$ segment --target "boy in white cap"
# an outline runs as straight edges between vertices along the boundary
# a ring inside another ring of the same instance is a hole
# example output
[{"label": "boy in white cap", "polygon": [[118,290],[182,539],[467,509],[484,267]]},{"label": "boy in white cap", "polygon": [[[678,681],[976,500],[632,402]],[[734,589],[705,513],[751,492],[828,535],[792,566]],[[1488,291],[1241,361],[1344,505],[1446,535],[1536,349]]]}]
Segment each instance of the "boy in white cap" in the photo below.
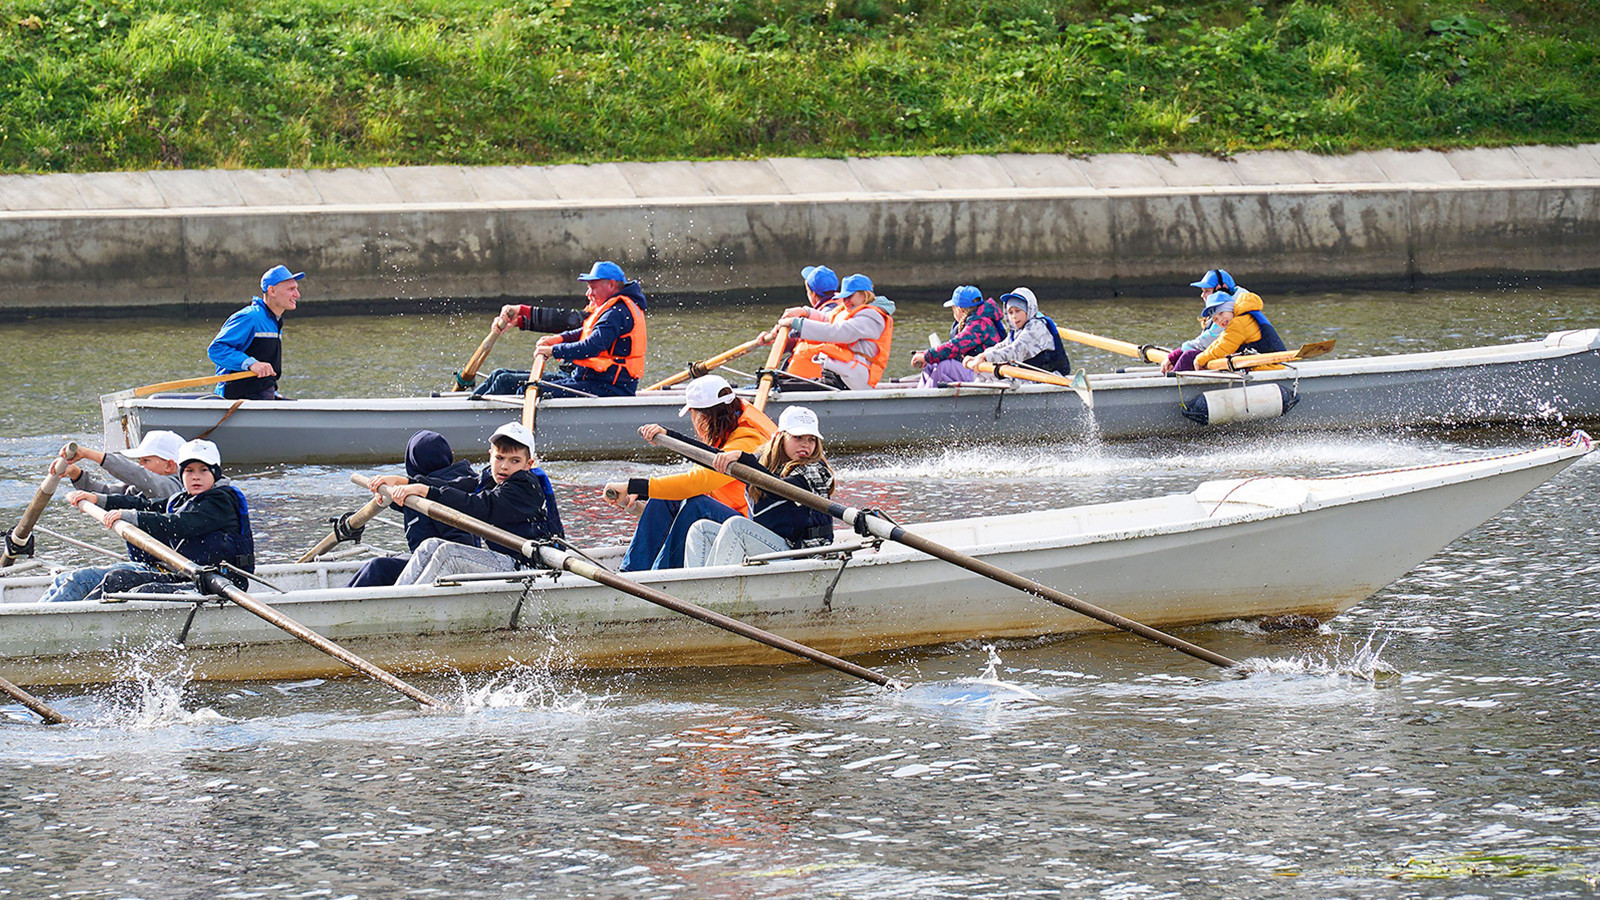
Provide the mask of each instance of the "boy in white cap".
[{"label": "boy in white cap", "polygon": [[207,349],[208,358],[215,364],[217,375],[248,371],[256,376],[218,384],[214,393],[226,399],[274,400],[285,399],[277,390],[278,380],[282,373],[282,315],[296,309],[300,295],[299,283],[306,273],[294,273],[281,264],[266,270],[260,280],[261,295],[253,298],[251,304],[235,312],[226,321]]},{"label": "boy in white cap", "polygon": [[[372,479],[371,486],[376,495],[380,486],[389,486],[395,502],[403,504],[404,498],[418,495],[525,538],[539,540],[564,535],[552,483],[537,465],[533,433],[519,421],[500,426],[491,437],[491,462],[479,473],[477,489],[469,492],[447,484],[412,483],[406,476],[388,475]],[[514,548],[489,543],[486,547],[474,547],[433,536],[420,543],[394,584],[430,583],[449,576],[475,572],[512,571],[529,565]]]},{"label": "boy in white cap", "polygon": [[[130,493],[97,494],[75,490],[65,498],[70,505],[87,498],[107,510],[101,521],[108,529],[125,520],[204,568],[225,562],[245,571],[254,571],[254,546],[248,506],[243,494],[222,477],[218,450],[211,441],[195,440],[183,444],[177,455],[184,490],[162,501]],[[41,601],[89,600],[101,593],[117,593],[155,582],[174,583],[184,580],[154,568],[154,559],[130,546],[131,562],[107,567],[91,567],[57,575]],[[242,576],[228,574],[237,583],[243,583]]]},{"label": "boy in white cap", "polygon": [[[708,520],[696,521],[688,530],[684,564],[688,567],[740,564],[748,555],[830,544],[833,536],[833,519],[828,515],[749,486],[745,488],[749,516],[736,516],[719,523]],[[732,463],[740,462],[826,498],[834,492],[834,476],[824,454],[818,416],[807,407],[790,406],[779,417],[778,432],[754,453],[726,450],[714,457],[712,468],[725,474]]]},{"label": "boy in white cap", "polygon": [[[177,456],[184,443],[180,436],[171,431],[157,430],[145,434],[137,447],[108,452],[79,446],[76,454],[69,454],[63,449],[62,456],[69,464],[65,472],[75,489],[97,494],[136,493],[151,499],[164,500],[184,489],[178,474]],[[100,466],[110,478],[100,479],[85,471],[78,463],[86,459]]]}]

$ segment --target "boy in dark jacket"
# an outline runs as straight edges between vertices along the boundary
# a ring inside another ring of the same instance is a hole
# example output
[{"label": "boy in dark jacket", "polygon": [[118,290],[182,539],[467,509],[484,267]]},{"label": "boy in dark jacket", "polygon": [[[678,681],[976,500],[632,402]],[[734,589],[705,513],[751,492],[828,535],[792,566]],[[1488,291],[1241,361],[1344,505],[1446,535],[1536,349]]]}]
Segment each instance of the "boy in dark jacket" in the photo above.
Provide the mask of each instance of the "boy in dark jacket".
[{"label": "boy in dark jacket", "polygon": [[[449,487],[468,493],[475,491],[480,482],[467,460],[455,460],[449,443],[442,435],[430,430],[416,432],[408,443],[405,454],[406,476],[411,483],[437,487]],[[409,550],[413,552],[427,539],[436,538],[472,547],[481,547],[481,541],[475,536],[438,522],[408,508],[402,508],[405,534]],[[409,553],[401,556],[376,558],[366,562],[347,585],[351,587],[393,585],[412,557]]]},{"label": "boy in dark jacket", "polygon": [[[491,463],[481,471],[475,490],[467,491],[454,487],[412,483],[405,476],[382,476],[371,481],[375,494],[380,486],[389,486],[396,503],[410,496],[421,496],[523,537],[537,539],[564,535],[552,486],[544,472],[536,467],[533,434],[518,421],[498,427],[491,439]],[[394,584],[428,583],[456,574],[513,570],[527,565],[514,549],[491,544],[486,547],[471,547],[434,537],[422,541]]]},{"label": "boy in dark jacket", "polygon": [[[196,440],[185,443],[177,456],[184,490],[163,501],[134,494],[94,494],[76,490],[66,497],[70,505],[87,498],[108,510],[101,521],[109,529],[119,521],[128,522],[204,568],[225,562],[245,571],[254,571],[254,549],[247,502],[242,493],[222,479],[218,449],[210,441]],[[115,567],[94,578],[95,567],[59,576],[41,600],[60,601],[94,598],[98,594],[128,591],[140,585],[187,581],[154,568],[154,560],[134,549],[132,565]],[[229,577],[239,583],[244,579],[229,572]]]}]

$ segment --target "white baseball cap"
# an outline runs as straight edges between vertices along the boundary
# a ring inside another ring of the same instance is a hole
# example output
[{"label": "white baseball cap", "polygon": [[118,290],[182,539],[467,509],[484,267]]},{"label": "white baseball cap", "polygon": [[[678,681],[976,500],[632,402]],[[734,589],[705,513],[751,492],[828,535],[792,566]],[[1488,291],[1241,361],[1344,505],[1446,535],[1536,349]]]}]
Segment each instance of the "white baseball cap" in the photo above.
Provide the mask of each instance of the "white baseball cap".
[{"label": "white baseball cap", "polygon": [[821,439],[818,416],[809,408],[797,406],[791,406],[784,409],[778,421],[778,430],[793,436],[812,436]]},{"label": "white baseball cap", "polygon": [[212,467],[220,467],[220,454],[216,445],[212,442],[205,440],[191,440],[182,445],[177,455],[177,462],[182,466],[192,461],[200,461]]},{"label": "white baseball cap", "polygon": [[137,447],[120,449],[119,453],[130,458],[137,459],[148,456],[158,457],[167,461],[176,462],[180,452],[185,445],[183,439],[176,433],[164,430],[155,430],[145,434]]},{"label": "white baseball cap", "polygon": [[[719,375],[709,374],[695,379],[688,384],[685,393],[686,402],[679,413],[680,417],[685,416],[692,409],[705,409],[733,402],[736,398],[728,381]],[[723,390],[729,392],[724,395]]]},{"label": "white baseball cap", "polygon": [[535,452],[535,438],[533,433],[519,421],[511,421],[497,428],[491,437],[491,441],[495,438],[504,437],[526,447],[531,458]]}]

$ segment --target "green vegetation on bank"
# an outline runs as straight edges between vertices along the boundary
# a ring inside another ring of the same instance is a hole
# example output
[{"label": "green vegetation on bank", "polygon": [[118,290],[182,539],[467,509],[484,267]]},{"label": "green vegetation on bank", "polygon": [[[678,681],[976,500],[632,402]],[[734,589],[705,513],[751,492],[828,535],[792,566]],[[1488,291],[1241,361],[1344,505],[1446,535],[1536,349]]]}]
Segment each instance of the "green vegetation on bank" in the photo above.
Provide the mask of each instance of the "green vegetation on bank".
[{"label": "green vegetation on bank", "polygon": [[1395,0],[1391,2],[1045,2],[1041,0],[83,0],[0,0],[0,171],[27,172],[162,168],[548,163],[577,161],[994,152],[1222,152],[1271,147],[1320,150],[1600,140],[1600,5],[1593,0]]}]

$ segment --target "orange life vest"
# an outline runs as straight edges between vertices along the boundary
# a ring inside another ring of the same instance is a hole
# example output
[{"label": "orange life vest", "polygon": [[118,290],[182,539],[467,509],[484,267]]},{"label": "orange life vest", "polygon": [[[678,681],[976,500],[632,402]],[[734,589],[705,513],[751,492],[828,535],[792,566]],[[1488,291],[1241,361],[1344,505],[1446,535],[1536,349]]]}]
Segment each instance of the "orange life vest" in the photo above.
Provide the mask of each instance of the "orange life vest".
[{"label": "orange life vest", "polygon": [[[633,319],[632,330],[621,336],[609,347],[592,357],[573,360],[574,364],[603,374],[615,367],[620,371],[610,379],[615,384],[622,370],[636,380],[643,374],[647,335],[644,315],[632,299],[622,294],[617,294],[605,301],[588,314],[583,323],[580,340],[589,338],[602,315],[618,302],[625,304]],[[614,351],[616,344],[625,339],[630,339],[628,356],[618,356]]]},{"label": "orange life vest", "polygon": [[[819,353],[842,362],[856,361],[859,357],[852,349],[854,342],[847,344],[801,340],[797,344],[786,371],[802,377],[815,379],[821,376],[821,367],[813,359]],[[869,369],[869,385],[876,386],[885,370],[890,357],[894,326],[893,317],[880,308],[876,308],[885,321],[883,332],[873,340],[876,350],[875,355],[867,362]],[[847,319],[872,306],[870,302],[853,310],[842,305],[831,312],[828,322],[836,322]]]}]

